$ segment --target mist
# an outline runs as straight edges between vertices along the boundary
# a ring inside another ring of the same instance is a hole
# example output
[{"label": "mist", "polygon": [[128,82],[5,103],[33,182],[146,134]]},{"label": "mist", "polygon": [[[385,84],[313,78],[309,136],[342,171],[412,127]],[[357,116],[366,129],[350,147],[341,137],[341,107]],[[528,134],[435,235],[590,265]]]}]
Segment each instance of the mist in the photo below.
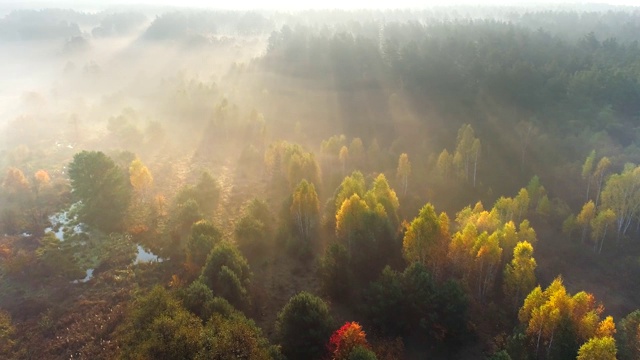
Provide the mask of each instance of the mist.
[{"label": "mist", "polygon": [[640,244],[640,13],[634,3],[474,2],[317,3],[240,1],[214,7],[201,2],[40,1],[0,4],[0,355],[10,359],[96,359],[229,358],[241,353],[247,359],[549,359],[638,358]]}]

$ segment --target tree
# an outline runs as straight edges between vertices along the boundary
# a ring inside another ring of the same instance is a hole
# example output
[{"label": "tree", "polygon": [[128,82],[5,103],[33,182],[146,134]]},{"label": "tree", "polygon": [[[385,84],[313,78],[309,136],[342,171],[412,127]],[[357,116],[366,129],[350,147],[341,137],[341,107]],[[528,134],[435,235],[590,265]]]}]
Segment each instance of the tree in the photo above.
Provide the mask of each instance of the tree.
[{"label": "tree", "polygon": [[342,166],[342,170],[343,176],[346,171],[346,166],[349,156],[349,151],[347,147],[346,146],[342,146],[339,153],[339,160]]},{"label": "tree", "polygon": [[200,281],[194,281],[185,289],[182,295],[182,301],[185,308],[199,317],[204,322],[208,320],[213,313],[211,308],[211,304],[214,300],[213,292],[207,285]]},{"label": "tree", "polygon": [[356,170],[349,176],[345,177],[340,185],[336,190],[333,199],[332,206],[327,206],[327,213],[332,218],[334,218],[337,211],[342,205],[345,200],[350,198],[353,194],[357,194],[361,198],[365,198],[366,186],[364,177],[361,172]]},{"label": "tree", "polygon": [[463,277],[467,277],[470,273],[472,271],[473,263],[477,253],[473,253],[474,246],[479,235],[476,226],[472,223],[468,223],[463,229],[462,231],[459,231],[454,234],[450,243],[447,256],[451,261],[454,267],[460,272],[461,272]]},{"label": "tree", "polygon": [[9,195],[10,199],[24,199],[24,195],[28,193],[29,189],[29,183],[24,174],[20,169],[14,167],[10,167],[7,171],[6,175],[2,184],[4,191]]},{"label": "tree", "polygon": [[211,223],[205,220],[200,220],[192,225],[190,238],[187,244],[187,257],[189,262],[195,266],[200,267],[204,265],[210,252],[211,252],[215,245],[221,241],[222,235],[218,229]]},{"label": "tree", "polygon": [[614,174],[608,179],[602,192],[602,204],[603,208],[610,208],[616,215],[617,242],[625,235],[632,221],[637,217],[640,210],[640,166],[636,166],[628,163],[621,174]]},{"label": "tree", "polygon": [[11,317],[9,313],[1,309],[0,310],[0,353],[7,354],[11,354],[11,351],[14,345],[13,337],[15,332],[15,329],[12,323]]},{"label": "tree", "polygon": [[154,319],[147,330],[150,334],[149,338],[144,342],[139,345],[137,352],[138,356],[133,358],[166,359],[190,359],[194,358],[202,346],[201,343],[201,332],[202,326],[200,320],[196,316],[181,308],[170,314],[162,314]]},{"label": "tree", "polygon": [[468,302],[464,292],[459,284],[453,281],[448,281],[443,284],[438,284],[422,263],[414,262],[401,274],[386,267],[377,281],[371,283],[368,290],[365,294],[365,314],[377,330],[388,336],[398,336],[407,335],[416,336],[422,340],[433,339],[440,341],[455,341],[459,336],[464,334],[466,327],[466,318]]},{"label": "tree", "polygon": [[215,209],[220,195],[220,186],[217,180],[214,179],[210,173],[205,171],[202,174],[198,182],[195,186],[196,197],[195,198],[201,210],[209,217]]},{"label": "tree", "polygon": [[551,215],[552,209],[552,205],[547,195],[544,195],[538,202],[538,204],[536,208],[536,212],[539,216],[548,217]]},{"label": "tree", "polygon": [[453,156],[449,154],[449,153],[445,148],[438,157],[436,165],[439,174],[443,180],[449,179],[452,171],[453,163]]},{"label": "tree", "polygon": [[610,337],[615,331],[615,326],[611,317],[606,318],[600,322],[600,316],[603,310],[602,306],[597,304],[593,295],[583,292],[571,296],[567,292],[559,276],[543,291],[538,285],[527,297],[519,312],[518,317],[520,321],[525,327],[525,332],[535,346],[538,354],[540,345],[546,345],[548,355],[553,353],[564,358],[574,358],[578,352],[579,345],[588,339]]},{"label": "tree", "polygon": [[215,246],[209,255],[200,277],[200,281],[206,284],[216,295],[224,298],[236,307],[244,307],[248,305],[250,300],[248,290],[250,283],[251,274],[249,266],[246,260],[240,253],[235,246],[227,242],[222,242]]},{"label": "tree", "polygon": [[293,153],[288,157],[287,168],[287,178],[288,178],[291,189],[305,179],[316,186],[319,186],[321,177],[320,168],[312,153],[305,152],[300,151]]},{"label": "tree", "polygon": [[536,282],[535,272],[536,262],[533,256],[533,246],[529,243],[525,241],[523,242],[518,242],[513,252],[513,258],[511,262],[506,265],[504,272],[504,292],[506,296],[512,298],[515,306],[523,300],[524,294],[528,294],[535,286]]},{"label": "tree", "polygon": [[474,189],[476,187],[477,167],[478,163],[479,155],[481,151],[481,144],[480,140],[476,138],[473,143],[472,147],[472,151],[471,151],[474,157],[473,160],[474,165],[473,172],[473,185]]},{"label": "tree", "polygon": [[617,327],[616,340],[619,347],[619,358],[622,360],[634,360],[640,358],[640,310],[635,310],[621,320]]},{"label": "tree", "polygon": [[398,162],[397,173],[397,177],[400,181],[402,185],[403,189],[403,195],[406,195],[408,184],[408,179],[411,173],[411,165],[409,161],[408,155],[406,153],[402,153],[399,158]]},{"label": "tree", "polygon": [[[536,209],[539,205],[539,204],[543,197],[546,197],[546,191],[544,187],[540,182],[539,176],[534,175],[528,184],[526,188],[527,192],[530,197],[530,204],[532,209]],[[548,202],[548,197],[547,200]]]},{"label": "tree", "polygon": [[244,210],[243,215],[236,224],[234,231],[236,242],[241,251],[245,254],[250,261],[260,259],[269,249],[270,240],[272,239],[274,230],[274,219],[266,202],[258,199],[253,199]]},{"label": "tree", "polygon": [[153,177],[150,172],[148,168],[144,165],[140,159],[136,158],[136,159],[132,161],[129,167],[129,174],[130,182],[134,190],[141,193],[143,197],[151,187],[153,183]]},{"label": "tree", "polygon": [[366,202],[360,198],[356,193],[348,199],[344,201],[336,214],[336,236],[338,239],[346,244],[347,251],[350,256],[353,252],[353,244],[356,237],[362,235],[366,230],[366,218],[370,210]]},{"label": "tree", "polygon": [[574,234],[577,227],[577,222],[576,218],[574,214],[570,214],[563,222],[562,227],[562,231],[563,235],[564,235],[570,239],[571,239],[573,234]]},{"label": "tree", "polygon": [[521,171],[524,171],[524,167],[526,151],[530,143],[532,138],[537,135],[538,131],[537,127],[530,121],[526,121],[522,120],[524,121],[519,122],[516,127],[516,131],[520,137],[520,143],[522,147],[521,164]]},{"label": "tree", "polygon": [[448,246],[448,224],[442,224],[447,227],[447,230],[441,229],[441,220],[436,213],[432,204],[426,204],[420,211],[418,215],[410,224],[405,233],[403,241],[403,254],[407,262],[411,263],[417,261],[429,267],[434,274],[438,272],[446,257],[446,250]]},{"label": "tree", "polygon": [[526,188],[521,188],[517,195],[514,199],[513,202],[516,216],[516,220],[519,221],[526,215],[529,207],[530,201],[529,193]]},{"label": "tree", "polygon": [[353,281],[353,276],[350,264],[350,256],[345,246],[339,243],[333,243],[328,247],[320,261],[320,277],[323,293],[327,295],[335,301],[342,301],[349,298]]},{"label": "tree", "polygon": [[347,358],[347,360],[377,360],[377,357],[375,353],[367,348],[362,346],[356,346],[349,354]]},{"label": "tree", "polygon": [[464,123],[458,131],[456,149],[453,158],[459,174],[465,181],[469,181],[470,177],[471,164],[473,163],[473,184],[475,188],[475,177],[477,169],[477,163],[481,145],[479,139],[475,138],[475,132],[471,125]]},{"label": "tree", "polygon": [[578,215],[576,219],[577,224],[579,224],[582,228],[581,242],[584,243],[587,233],[592,221],[595,217],[595,205],[593,201],[589,200],[583,207],[581,211]]},{"label": "tree", "polygon": [[302,180],[293,193],[293,200],[290,208],[290,212],[294,225],[296,231],[305,246],[310,246],[310,243],[314,236],[316,226],[317,226],[319,214],[319,200],[313,184],[306,181],[307,180]]},{"label": "tree", "polygon": [[39,198],[39,196],[42,190],[50,184],[50,177],[47,171],[43,170],[38,170],[34,175],[34,186],[33,186],[36,197],[37,198]]},{"label": "tree", "polygon": [[616,216],[614,212],[610,209],[606,209],[600,211],[591,221],[591,237],[594,243],[594,252],[601,253],[604,242],[607,235],[608,227],[615,225]]},{"label": "tree", "polygon": [[349,258],[351,268],[358,279],[367,282],[384,266],[388,263],[389,258],[392,258],[396,251],[394,238],[390,228],[390,222],[384,207],[381,203],[376,203],[375,195],[369,193],[369,200],[372,204],[372,208],[356,194],[345,200],[336,214],[336,235],[339,241],[345,245]]},{"label": "tree", "polygon": [[590,360],[594,359],[603,360],[615,360],[617,352],[615,341],[610,335],[606,337],[598,338],[592,338],[586,343],[581,346],[578,352],[577,360]]},{"label": "tree", "polygon": [[398,227],[399,220],[398,216],[399,202],[395,191],[390,186],[385,176],[381,172],[374,180],[370,190],[366,193],[364,197],[370,209],[374,209],[377,204],[381,204],[394,227]]},{"label": "tree", "polygon": [[472,250],[476,269],[472,274],[476,278],[478,294],[478,299],[482,302],[493,287],[498,267],[500,263],[503,251],[499,244],[499,234],[495,232],[489,235],[485,232],[477,237]]},{"label": "tree", "polygon": [[592,173],[596,155],[595,150],[592,150],[585,160],[585,161],[582,167],[582,176],[586,183],[586,201],[588,201],[590,196],[590,188],[592,181],[593,174]]},{"label": "tree", "polygon": [[128,317],[123,325],[120,342],[120,357],[124,359],[189,359],[194,357],[201,347],[201,334],[202,325],[200,319],[190,313],[181,306],[179,301],[168,292],[160,286],[156,286],[149,292],[134,299],[131,305],[131,310]]},{"label": "tree", "polygon": [[83,151],[76,154],[68,167],[68,173],[71,181],[72,193],[76,199],[82,202],[80,214],[81,220],[104,231],[113,231],[121,229],[123,218],[131,198],[131,186],[123,171],[117,166],[113,160],[101,152],[94,152]]},{"label": "tree", "polygon": [[598,206],[602,188],[603,181],[609,168],[611,165],[611,161],[606,157],[602,157],[598,163],[595,170],[593,174],[593,178],[595,179],[597,187],[597,191],[595,205]]},{"label": "tree", "polygon": [[330,336],[333,326],[333,321],[330,315],[327,304],[321,299],[306,292],[301,292],[291,298],[278,315],[276,325],[276,332],[282,346],[282,352],[287,358],[294,359],[308,359],[310,360],[319,359],[323,358],[326,339]]},{"label": "tree", "polygon": [[203,330],[202,337],[203,346],[195,358],[197,360],[207,360],[211,359],[218,360],[248,359],[257,360],[270,360],[280,358],[278,349],[270,345],[268,341],[253,321],[248,319],[239,313],[235,313],[230,316],[222,316],[218,314],[214,315],[208,322]]},{"label": "tree", "polygon": [[331,336],[327,346],[333,360],[348,360],[353,350],[357,347],[369,348],[369,345],[366,339],[366,335],[361,326],[356,322],[346,322],[343,326],[334,332]]},{"label": "tree", "polygon": [[377,281],[371,282],[365,294],[365,305],[364,309],[367,317],[378,331],[387,336],[395,336],[402,335],[407,326],[407,320],[405,314],[405,296],[402,275],[388,266],[386,266],[382,271]]}]

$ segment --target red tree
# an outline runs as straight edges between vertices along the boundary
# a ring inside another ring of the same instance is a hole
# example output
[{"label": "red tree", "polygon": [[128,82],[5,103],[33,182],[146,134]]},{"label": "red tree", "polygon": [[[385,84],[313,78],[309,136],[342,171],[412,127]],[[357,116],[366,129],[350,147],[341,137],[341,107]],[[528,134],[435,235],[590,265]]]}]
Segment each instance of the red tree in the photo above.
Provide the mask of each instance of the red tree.
[{"label": "red tree", "polygon": [[334,332],[331,337],[327,346],[332,356],[332,360],[346,360],[353,349],[358,346],[369,348],[369,345],[366,339],[366,333],[363,331],[361,326],[356,322],[346,322],[342,327]]}]

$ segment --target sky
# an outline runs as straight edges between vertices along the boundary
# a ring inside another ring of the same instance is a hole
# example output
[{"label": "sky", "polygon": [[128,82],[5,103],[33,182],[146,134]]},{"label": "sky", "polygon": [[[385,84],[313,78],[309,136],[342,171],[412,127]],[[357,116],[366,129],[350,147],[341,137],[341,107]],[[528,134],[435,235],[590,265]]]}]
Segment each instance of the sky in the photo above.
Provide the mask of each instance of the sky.
[{"label": "sky", "polygon": [[271,9],[296,10],[310,8],[341,8],[345,9],[368,8],[420,8],[432,6],[451,5],[513,5],[556,4],[563,3],[567,4],[602,3],[613,5],[623,5],[640,6],[640,0],[593,0],[589,1],[579,0],[455,0],[396,0],[392,1],[374,0],[313,0],[309,1],[299,0],[270,0],[266,1],[254,0],[134,0],[127,1],[119,0],[30,0],[23,1],[9,0],[0,0],[5,5],[14,5],[21,8],[60,7],[82,8],[87,7],[105,7],[126,4],[164,5],[184,7],[199,7],[233,9]]}]

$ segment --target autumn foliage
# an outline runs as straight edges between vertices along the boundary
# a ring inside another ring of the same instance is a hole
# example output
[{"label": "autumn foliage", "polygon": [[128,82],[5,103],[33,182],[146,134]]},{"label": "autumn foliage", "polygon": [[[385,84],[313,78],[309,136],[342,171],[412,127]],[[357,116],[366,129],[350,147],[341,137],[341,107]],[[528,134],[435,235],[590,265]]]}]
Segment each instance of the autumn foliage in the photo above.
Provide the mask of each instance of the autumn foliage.
[{"label": "autumn foliage", "polygon": [[334,332],[331,337],[327,346],[333,360],[344,360],[348,359],[351,352],[358,346],[368,348],[370,347],[366,339],[366,334],[362,329],[361,325],[356,322],[346,322],[343,326]]}]

